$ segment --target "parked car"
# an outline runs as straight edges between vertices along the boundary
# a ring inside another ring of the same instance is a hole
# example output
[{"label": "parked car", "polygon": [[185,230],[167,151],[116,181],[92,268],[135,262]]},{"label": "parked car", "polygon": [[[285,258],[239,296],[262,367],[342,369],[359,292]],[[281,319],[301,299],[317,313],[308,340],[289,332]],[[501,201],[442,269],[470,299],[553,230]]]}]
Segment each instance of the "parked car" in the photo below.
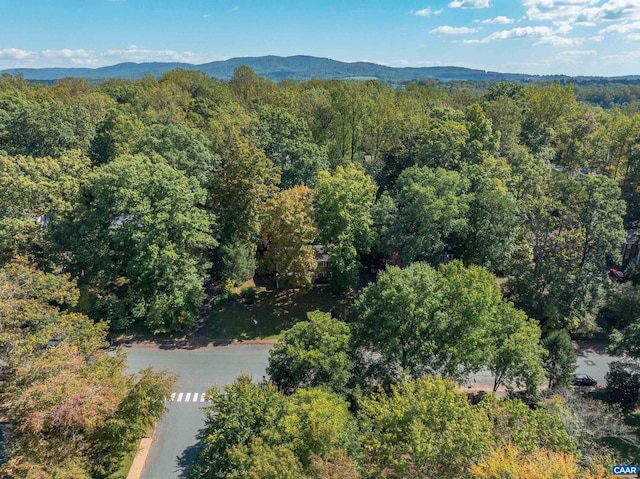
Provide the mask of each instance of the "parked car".
[{"label": "parked car", "polygon": [[623,282],[625,281],[625,277],[624,273],[620,271],[615,268],[611,268],[609,271],[609,275],[616,281],[619,282]]},{"label": "parked car", "polygon": [[597,381],[592,377],[588,375],[584,374],[575,374],[574,379],[574,386],[597,386]]}]

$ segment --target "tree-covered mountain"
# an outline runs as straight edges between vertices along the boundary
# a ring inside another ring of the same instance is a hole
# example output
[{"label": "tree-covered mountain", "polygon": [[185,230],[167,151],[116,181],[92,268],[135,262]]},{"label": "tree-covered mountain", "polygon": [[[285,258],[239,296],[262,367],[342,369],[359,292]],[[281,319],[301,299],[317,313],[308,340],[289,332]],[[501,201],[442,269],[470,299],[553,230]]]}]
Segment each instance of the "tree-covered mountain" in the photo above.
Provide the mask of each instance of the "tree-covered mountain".
[{"label": "tree-covered mountain", "polygon": [[[601,79],[605,77],[570,77],[562,75],[545,76],[494,72],[453,66],[413,67],[398,68],[367,62],[346,63],[326,58],[299,55],[286,57],[272,56],[232,58],[224,61],[216,61],[199,65],[171,62],[125,63],[92,69],[88,68],[25,68],[2,70],[0,73],[22,74],[26,80],[47,81],[68,77],[78,77],[94,80],[113,78],[140,79],[145,74],[159,75],[176,68],[201,71],[221,80],[229,80],[235,68],[245,64],[259,75],[274,81],[289,79],[301,81],[313,78],[324,79],[360,79],[371,78],[386,82],[401,82],[429,78],[444,81],[463,80],[492,81],[569,80]],[[617,77],[618,81],[640,79],[640,75],[629,77]]]}]

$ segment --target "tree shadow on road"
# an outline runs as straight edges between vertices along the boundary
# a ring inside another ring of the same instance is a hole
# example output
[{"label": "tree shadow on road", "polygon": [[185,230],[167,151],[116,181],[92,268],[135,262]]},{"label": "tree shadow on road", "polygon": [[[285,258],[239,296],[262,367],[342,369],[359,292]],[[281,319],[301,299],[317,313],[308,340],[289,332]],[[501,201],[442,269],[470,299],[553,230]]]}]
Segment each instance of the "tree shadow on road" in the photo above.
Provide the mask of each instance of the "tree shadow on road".
[{"label": "tree shadow on road", "polygon": [[203,434],[204,430],[200,429],[197,434],[198,442],[186,448],[181,455],[177,456],[178,470],[178,477],[181,479],[187,479],[192,468],[197,462],[197,456],[204,447]]},{"label": "tree shadow on road", "polygon": [[607,354],[606,349],[607,345],[607,341],[595,340],[582,340],[578,341],[573,341],[576,348],[576,352],[579,357],[586,357],[590,354],[595,354],[602,355]]}]

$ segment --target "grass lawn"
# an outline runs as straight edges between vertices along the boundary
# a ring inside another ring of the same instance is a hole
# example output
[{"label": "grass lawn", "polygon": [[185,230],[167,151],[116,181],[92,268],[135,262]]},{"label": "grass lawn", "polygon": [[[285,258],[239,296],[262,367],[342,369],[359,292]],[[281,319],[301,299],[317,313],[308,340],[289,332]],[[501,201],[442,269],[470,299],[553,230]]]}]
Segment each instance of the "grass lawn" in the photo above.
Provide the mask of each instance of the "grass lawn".
[{"label": "grass lawn", "polygon": [[[326,285],[317,285],[307,292],[278,290],[269,284],[257,284],[256,289],[256,300],[254,304],[246,304],[240,301],[222,301],[212,306],[210,335],[215,339],[271,339],[278,338],[282,332],[288,329],[295,323],[307,319],[307,312],[318,310],[324,312],[331,312],[335,318],[344,319],[350,303],[348,299],[333,295]],[[253,286],[252,282],[242,286]]]}]

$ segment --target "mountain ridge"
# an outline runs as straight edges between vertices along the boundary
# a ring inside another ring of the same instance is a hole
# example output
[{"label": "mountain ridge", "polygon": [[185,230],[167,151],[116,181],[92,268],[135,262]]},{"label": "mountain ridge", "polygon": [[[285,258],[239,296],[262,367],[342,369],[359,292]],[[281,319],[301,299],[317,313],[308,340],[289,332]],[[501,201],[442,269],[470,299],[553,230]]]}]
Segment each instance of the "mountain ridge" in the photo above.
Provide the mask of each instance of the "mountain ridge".
[{"label": "mountain ridge", "polygon": [[386,82],[399,82],[426,79],[434,79],[442,81],[468,80],[483,81],[535,81],[558,80],[593,81],[633,81],[640,80],[640,75],[631,75],[614,77],[598,76],[542,75],[497,72],[454,66],[404,67],[394,67],[368,62],[343,62],[328,58],[300,55],[284,57],[272,55],[255,57],[236,57],[221,61],[215,61],[197,65],[179,62],[125,62],[113,65],[95,68],[78,67],[68,68],[59,67],[51,68],[21,68],[0,70],[0,74],[7,73],[13,75],[22,74],[27,81],[52,81],[67,77],[83,78],[96,81],[117,78],[136,80],[147,74],[159,76],[168,71],[178,68],[201,71],[221,80],[229,80],[238,66],[246,65],[259,75],[274,81],[289,79],[299,81],[313,79],[375,79]]}]

